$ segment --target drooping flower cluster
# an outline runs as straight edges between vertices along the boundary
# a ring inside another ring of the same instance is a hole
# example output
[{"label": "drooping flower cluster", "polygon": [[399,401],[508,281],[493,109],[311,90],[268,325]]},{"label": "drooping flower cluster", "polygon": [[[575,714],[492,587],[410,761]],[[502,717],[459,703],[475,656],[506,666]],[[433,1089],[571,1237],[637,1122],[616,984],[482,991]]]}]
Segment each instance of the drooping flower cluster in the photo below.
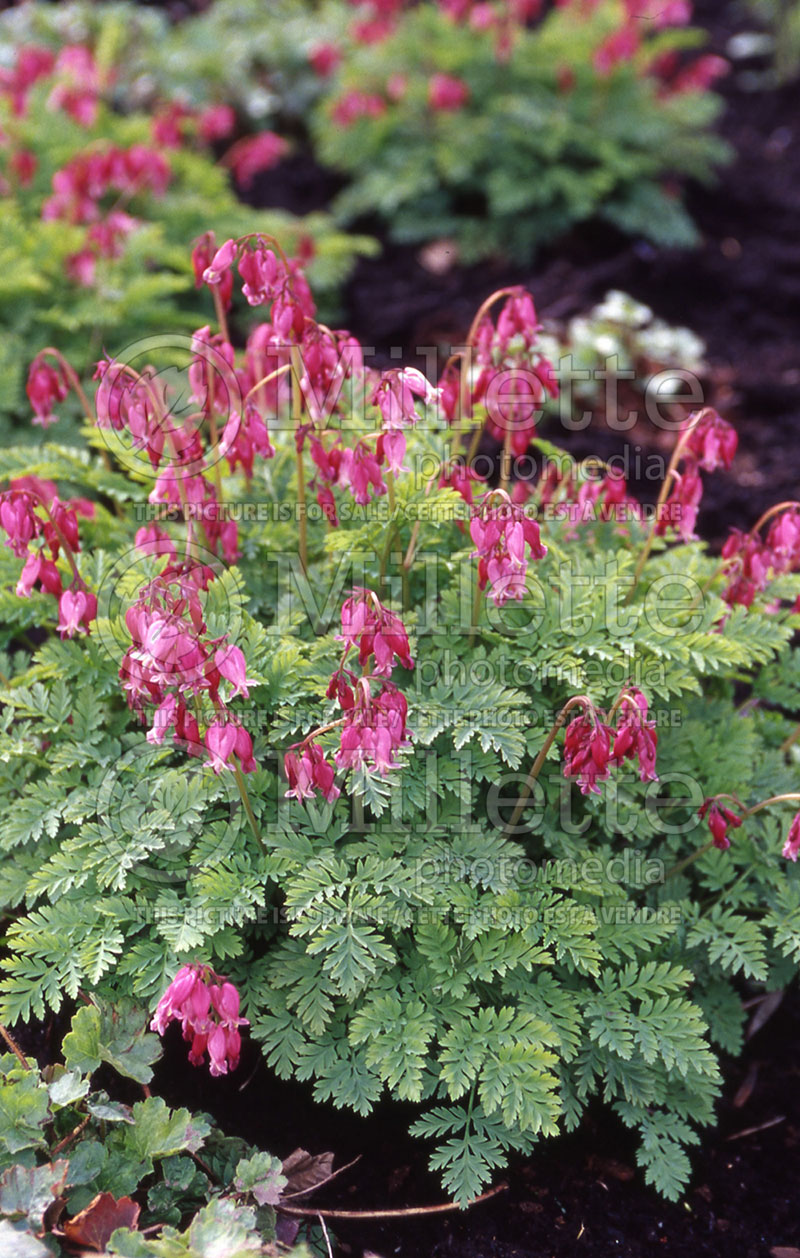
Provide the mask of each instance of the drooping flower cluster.
[{"label": "drooping flower cluster", "polygon": [[220,1076],[236,1069],[239,1063],[241,1048],[240,1026],[249,1025],[248,1020],[240,1016],[240,995],[234,984],[219,976],[207,964],[189,964],[181,967],[159,1001],[150,1026],[158,1035],[163,1035],[172,1021],[180,1021],[184,1040],[190,1043],[189,1062],[200,1067],[208,1054],[210,1075]]},{"label": "drooping flower cluster", "polygon": [[363,670],[373,658],[372,672],[375,676],[391,676],[395,658],[406,670],[415,667],[410,655],[408,635],[401,619],[381,604],[376,595],[370,590],[357,587],[343,604],[341,611],[341,634],[337,635],[337,640],[344,643],[345,648],[342,664],[351,649],[358,649],[358,664]]},{"label": "drooping flower cluster", "polygon": [[[191,343],[196,356],[189,370],[190,387],[199,410],[178,420],[171,411],[168,391],[163,379],[147,367],[140,373],[115,360],[104,359],[97,364],[94,378],[99,382],[95,396],[96,426],[130,434],[133,451],[142,451],[157,474],[149,502],[170,505],[185,518],[191,542],[198,537],[207,549],[233,563],[238,556],[238,529],[235,520],[229,518],[220,505],[214,485],[203,475],[209,455],[225,454],[234,468],[239,462],[250,475],[256,451],[269,458],[274,453],[264,424],[254,406],[241,417],[241,382],[232,365],[233,353],[231,347],[212,343],[207,329],[201,329]],[[214,415],[219,402],[221,415],[227,416],[218,451],[206,451],[201,434],[202,424]]]},{"label": "drooping flower cluster", "polygon": [[93,284],[97,259],[119,257],[126,239],[139,225],[139,220],[122,208],[120,204],[145,193],[158,197],[164,194],[171,178],[170,166],[163,154],[142,144],[137,144],[126,149],[114,145],[80,152],[52,176],[53,195],[44,202],[41,215],[44,221],[60,220],[87,228],[85,246],[68,260],[70,275],[79,282],[88,285]]},{"label": "drooping flower cluster", "polygon": [[[334,489],[347,489],[360,506],[388,492],[384,473],[404,471],[405,429],[418,421],[416,398],[430,404],[438,400],[438,393],[421,373],[409,367],[371,374],[365,370],[361,346],[347,330],[331,330],[316,321],[314,304],[301,270],[271,247],[269,241],[257,235],[243,240],[228,240],[212,253],[212,241],[207,237],[197,243],[193,257],[196,278],[219,292],[222,303],[230,301],[232,267],[237,266],[246,300],[253,306],[270,305],[270,320],[256,328],[248,340],[245,368],[235,370],[246,403],[239,431],[244,430],[248,453],[239,458],[236,445],[229,444],[227,427],[223,439],[225,454],[241,462],[248,475],[252,473],[252,450],[270,458],[271,447],[250,436],[258,412],[268,408],[275,414],[281,402],[285,403],[292,376],[303,406],[303,421],[295,432],[298,453],[309,451],[315,473],[309,484],[330,524],[339,524]],[[342,430],[331,421],[351,413],[357,400],[365,398],[381,415],[382,431],[347,446]],[[216,347],[233,362],[233,349],[216,341]]]},{"label": "drooping flower cluster", "polygon": [[597,783],[608,779],[612,765],[618,767],[628,760],[638,763],[641,781],[657,781],[656,765],[657,735],[655,723],[649,715],[648,701],[640,689],[634,686],[624,687],[611,711],[616,714],[616,727],[601,719],[603,714],[586,699],[583,703],[583,711],[568,724],[565,734],[563,771],[566,778],[577,778],[581,794],[600,793]]},{"label": "drooping flower cluster", "polygon": [[730,469],[737,449],[738,439],[735,429],[712,408],[707,407],[689,417],[678,442],[679,459],[674,470],[669,494],[661,508],[656,523],[656,535],[663,535],[672,529],[682,541],[692,540],[695,535],[695,526],[703,489],[700,470],[712,472],[720,468]]},{"label": "drooping flower cluster", "polygon": [[340,790],[335,783],[335,769],[326,758],[325,753],[321,745],[312,739],[297,745],[284,755],[284,769],[289,786],[285,796],[300,800],[313,797],[317,789],[327,801],[332,803],[340,796]]},{"label": "drooping flower cluster", "polygon": [[[119,674],[129,705],[143,721],[153,720],[146,739],[159,746],[171,730],[173,741],[195,756],[209,755],[205,763],[217,774],[237,766],[246,774],[257,769],[250,735],[226,705],[236,695],[249,696],[245,656],[226,636],[210,638],[204,617],[201,597],[215,573],[201,564],[186,562],[168,565],[160,575],[141,589],[138,598],[125,612],[125,622],[132,641],[123,658]],[[223,682],[229,683],[227,693],[221,690]]]},{"label": "drooping flower cluster", "polygon": [[507,444],[514,455],[523,455],[536,434],[536,426],[545,398],[558,396],[558,383],[553,365],[538,348],[540,326],[531,294],[523,289],[514,289],[507,297],[494,324],[488,314],[481,320],[475,332],[472,356],[463,363],[461,378],[452,365],[446,368],[440,383],[444,414],[451,423],[459,414],[463,420],[471,418],[478,406],[484,408],[487,432],[497,440]]},{"label": "drooping flower cluster", "polygon": [[[343,604],[341,614],[341,633],[336,638],[344,644],[342,659],[328,686],[327,697],[336,700],[344,715],[313,733],[286,753],[284,767],[289,786],[287,796],[300,800],[311,797],[318,790],[331,803],[341,794],[334,780],[335,768],[328,760],[318,738],[329,729],[339,728],[341,743],[334,757],[336,768],[346,771],[364,766],[366,770],[384,776],[398,764],[396,752],[408,745],[410,736],[407,726],[407,699],[390,678],[396,661],[404,668],[413,669],[407,632],[401,619],[384,606],[372,591],[357,587]],[[356,652],[362,673],[359,677],[345,665],[351,650]]]},{"label": "drooping flower cluster", "polygon": [[538,523],[533,519],[503,491],[497,490],[485,494],[470,523],[470,535],[476,547],[473,557],[478,557],[478,582],[481,590],[489,586],[488,596],[500,607],[509,599],[522,599],[525,593],[528,558],[541,559],[547,554],[547,548],[541,543]]},{"label": "drooping flower cluster", "polygon": [[164,148],[180,148],[196,134],[202,142],[209,145],[229,137],[236,125],[236,115],[232,107],[226,104],[217,104],[198,110],[188,106],[185,102],[176,100],[167,102],[152,118],[151,132],[154,143]]},{"label": "drooping flower cluster", "polygon": [[53,110],[62,110],[81,126],[92,127],[97,115],[98,101],[103,86],[101,73],[90,49],[82,45],[69,45],[62,48],[57,55],[45,47],[31,44],[20,48],[13,66],[0,68],[0,94],[9,100],[16,115],[23,116],[27,110],[30,91],[40,79],[51,77],[54,81],[47,100],[48,107]]},{"label": "drooping flower cluster", "polygon": [[[725,794],[706,798],[698,811],[699,818],[706,821],[711,834],[714,847],[721,851],[728,850],[732,844],[727,830],[740,828],[747,817],[767,806],[778,803],[800,798],[797,794],[773,797],[749,808],[745,808],[736,797]],[[800,812],[793,818],[782,849],[783,857],[795,863],[800,855]],[[735,808],[727,807],[720,801],[730,799]]]},{"label": "drooping flower cluster", "polygon": [[722,549],[722,556],[725,561],[724,572],[727,582],[722,597],[732,606],[738,604],[749,607],[758,593],[762,592],[775,577],[800,569],[800,504],[791,504],[771,520],[766,538],[762,539],[756,529],[746,533],[736,529],[732,530]]},{"label": "drooping flower cluster", "polygon": [[383,432],[379,440],[378,456],[384,455],[389,471],[396,475],[405,470],[403,466],[406,450],[406,441],[404,429],[414,426],[419,418],[414,399],[421,398],[427,406],[438,401],[439,393],[418,370],[411,368],[400,368],[383,372],[373,390],[370,400],[381,412]]},{"label": "drooping flower cluster", "polygon": [[225,163],[231,170],[238,184],[244,189],[250,188],[256,176],[274,167],[288,151],[287,140],[271,131],[263,131],[254,135],[245,137],[230,148],[224,158]]},{"label": "drooping flower cluster", "polygon": [[[30,476],[11,480],[9,490],[0,493],[0,526],[7,536],[6,544],[18,558],[26,559],[16,586],[16,596],[28,598],[35,589],[55,596],[59,603],[58,630],[62,638],[73,637],[78,631],[87,633],[97,614],[97,600],[78,573],[75,557],[81,550],[77,515],[92,516],[95,506],[83,499],[60,501],[55,484]],[[72,583],[65,588],[62,575],[56,562],[62,554],[70,564]]]},{"label": "drooping flower cluster", "polygon": [[719,797],[711,797],[704,800],[698,811],[698,816],[707,823],[715,847],[722,851],[727,850],[731,844],[727,834],[728,830],[739,828],[742,824],[743,819],[741,812],[737,812],[721,803]]}]

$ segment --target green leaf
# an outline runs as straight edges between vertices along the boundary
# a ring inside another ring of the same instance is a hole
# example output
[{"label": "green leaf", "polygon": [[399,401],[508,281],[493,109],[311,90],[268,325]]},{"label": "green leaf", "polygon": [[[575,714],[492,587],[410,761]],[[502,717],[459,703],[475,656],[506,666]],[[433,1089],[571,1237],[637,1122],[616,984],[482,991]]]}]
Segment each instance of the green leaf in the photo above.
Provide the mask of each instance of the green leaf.
[{"label": "green leaf", "polygon": [[260,1152],[249,1158],[240,1160],[236,1168],[234,1186],[239,1192],[250,1193],[259,1206],[276,1205],[280,1199],[282,1191],[288,1181],[282,1173],[282,1162],[266,1153]]}]

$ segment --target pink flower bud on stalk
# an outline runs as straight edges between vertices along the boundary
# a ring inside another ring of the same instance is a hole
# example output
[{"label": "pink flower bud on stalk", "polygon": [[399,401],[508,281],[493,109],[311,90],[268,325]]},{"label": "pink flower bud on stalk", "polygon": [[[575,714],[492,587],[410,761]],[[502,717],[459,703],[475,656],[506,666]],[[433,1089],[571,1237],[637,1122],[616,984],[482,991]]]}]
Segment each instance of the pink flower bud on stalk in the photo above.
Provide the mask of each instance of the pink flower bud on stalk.
[{"label": "pink flower bud on stalk", "polygon": [[239,1016],[240,995],[234,984],[216,975],[209,965],[191,964],[180,968],[159,1002],[150,1027],[162,1037],[171,1021],[181,1021],[183,1039],[191,1043],[189,1061],[195,1066],[202,1065],[207,1051],[211,1076],[218,1076],[235,1070],[239,1063],[241,1040],[238,1028],[249,1021]]},{"label": "pink flower bud on stalk", "polygon": [[[550,750],[570,711],[579,706],[583,710],[569,722],[565,733],[563,771],[566,778],[576,778],[582,794],[600,794],[597,783],[608,779],[611,765],[620,765],[627,759],[638,760],[641,781],[656,780],[655,761],[657,738],[655,723],[648,715],[648,702],[636,686],[624,686],[607,716],[585,695],[572,696],[563,706],[533,762],[505,831],[512,832],[522,814],[527,800]],[[610,723],[616,713],[618,718],[615,730]]]},{"label": "pink flower bud on stalk", "polygon": [[54,366],[38,355],[31,365],[26,386],[26,392],[34,412],[33,423],[46,428],[57,422],[58,416],[52,412],[54,404],[65,400],[69,391],[69,383],[61,364]]}]

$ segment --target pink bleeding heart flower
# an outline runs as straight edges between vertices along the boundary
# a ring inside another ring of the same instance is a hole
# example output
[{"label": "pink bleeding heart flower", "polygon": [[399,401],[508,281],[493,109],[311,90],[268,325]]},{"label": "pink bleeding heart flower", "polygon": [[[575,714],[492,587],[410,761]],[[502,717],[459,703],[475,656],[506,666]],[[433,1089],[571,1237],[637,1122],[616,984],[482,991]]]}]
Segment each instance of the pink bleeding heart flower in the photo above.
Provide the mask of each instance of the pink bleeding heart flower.
[{"label": "pink bleeding heart flower", "polygon": [[227,268],[223,267],[217,272],[214,268],[214,264],[218,251],[216,250],[214,232],[208,232],[195,241],[192,249],[191,258],[196,287],[200,288],[205,281],[204,277],[207,269],[219,277],[213,282],[218,286],[223,308],[228,311],[232,303],[233,283],[233,276],[229,263]]},{"label": "pink bleeding heart flower", "polygon": [[664,535],[670,527],[682,541],[688,541],[694,539],[696,522],[703,491],[703,485],[694,460],[688,459],[682,471],[674,473],[673,485],[656,522],[655,531],[658,536]]},{"label": "pink bleeding heart flower", "polygon": [[629,687],[622,695],[611,757],[614,764],[619,765],[626,759],[638,759],[641,781],[655,781],[658,777],[655,768],[657,743],[658,739],[655,722],[648,718],[648,702],[644,694],[637,687]]},{"label": "pink bleeding heart flower", "polygon": [[390,682],[384,682],[377,694],[372,695],[369,681],[361,679],[355,689],[353,705],[346,710],[346,722],[342,730],[340,748],[335,757],[337,767],[346,770],[363,765],[383,776],[397,766],[395,752],[400,748],[408,745],[409,739],[406,723],[407,713],[407,702],[404,695]]},{"label": "pink bleeding heart flower", "polygon": [[40,549],[39,553],[29,553],[19,578],[16,588],[17,597],[29,597],[33,589],[38,588],[57,597],[62,597],[62,583],[61,576],[54,562],[50,559],[45,558],[44,551]]},{"label": "pink bleeding heart flower", "polygon": [[230,682],[233,687],[231,698],[239,694],[248,699],[249,693],[246,672],[246,663],[244,655],[238,647],[231,645],[218,647],[214,657],[215,666],[220,675]]},{"label": "pink bleeding heart flower", "polygon": [[[542,559],[548,550],[541,542],[538,523],[533,519],[503,491],[490,491],[484,497],[470,523],[470,536],[476,547],[473,557],[479,558],[478,573],[479,588],[484,589],[489,585],[489,595],[497,606],[502,606],[509,598],[522,599],[526,591],[526,581],[528,554],[534,559]],[[499,505],[491,505],[499,498]]]},{"label": "pink bleeding heart flower", "polygon": [[366,442],[359,441],[354,448],[342,448],[339,478],[341,483],[349,488],[355,501],[360,505],[366,505],[374,497],[379,497],[388,493],[384,479],[377,450],[372,450]]},{"label": "pink bleeding heart flower", "polygon": [[0,525],[6,533],[8,539],[5,543],[19,559],[28,553],[30,542],[42,532],[42,522],[34,511],[34,502],[29,494],[12,491],[0,494]]},{"label": "pink bleeding heart flower", "polygon": [[245,189],[250,187],[256,175],[274,167],[288,151],[287,140],[271,131],[264,131],[238,141],[226,155],[224,161],[230,168],[237,182]]},{"label": "pink bleeding heart flower", "polygon": [[239,260],[238,268],[243,284],[242,292],[249,305],[256,306],[274,302],[286,292],[288,280],[286,266],[281,258],[263,242],[258,241],[255,248],[244,250]]},{"label": "pink bleeding heart flower", "polygon": [[738,604],[748,607],[752,605],[756,594],[766,589],[773,560],[773,554],[767,545],[755,534],[733,529],[722,548],[722,557],[726,562],[724,570],[728,583],[722,594],[723,599],[732,606]]},{"label": "pink bleeding heart flower", "polygon": [[377,454],[379,459],[385,461],[388,470],[395,476],[408,470],[404,465],[403,461],[406,453],[406,437],[402,431],[390,431],[380,434],[377,445]]},{"label": "pink bleeding heart flower", "polygon": [[54,405],[64,400],[69,393],[69,385],[64,368],[60,363],[56,366],[41,357],[37,357],[33,361],[30,368],[26,385],[26,392],[34,412],[33,424],[46,428],[58,421],[58,416],[53,411]]},{"label": "pink bleeding heart flower", "polygon": [[237,730],[234,725],[214,722],[206,729],[204,741],[210,757],[205,763],[206,767],[211,767],[216,775],[227,769],[233,769],[232,758],[236,744]]},{"label": "pink bleeding heart flower", "polygon": [[370,397],[371,403],[378,406],[381,412],[384,429],[388,431],[415,425],[419,419],[415,404],[415,398],[420,398],[428,405],[438,400],[438,390],[432,386],[422,373],[412,367],[388,370],[382,374]]},{"label": "pink bleeding heart flower", "polygon": [[311,741],[298,745],[300,752],[291,747],[284,757],[284,770],[289,786],[285,797],[300,800],[312,797],[318,789],[328,802],[332,803],[340,796],[340,790],[335,784],[335,769],[326,758],[323,748],[316,742]]},{"label": "pink bleeding heart flower", "polygon": [[210,1073],[215,1077],[235,1070],[240,1060],[241,1040],[238,1028],[249,1023],[239,1015],[240,997],[235,985],[219,977],[208,965],[193,964],[182,966],[159,1001],[150,1027],[161,1036],[172,1021],[180,1021],[184,1040],[190,1042],[189,1062],[195,1066],[202,1065],[208,1052]]},{"label": "pink bleeding heart flower", "polygon": [[706,799],[698,810],[698,816],[706,821],[712,836],[714,846],[719,850],[724,851],[730,847],[730,840],[727,836],[728,828],[735,829],[742,825],[742,817],[730,809],[724,806],[715,797]]},{"label": "pink bleeding heart flower", "polygon": [[372,655],[375,661],[373,667],[375,674],[389,676],[395,656],[403,667],[410,669],[415,665],[410,655],[408,635],[402,620],[381,604],[374,592],[359,587],[353,590],[351,595],[343,604],[341,612],[342,633],[336,639],[344,642],[348,650],[354,646],[358,646],[359,662],[363,667]]},{"label": "pink bleeding heart flower", "polygon": [[782,855],[791,861],[796,862],[800,853],[800,812],[794,818],[792,822],[782,851]]},{"label": "pink bleeding heart flower", "polygon": [[228,239],[219,247],[202,275],[203,282],[209,285],[217,285],[222,283],[224,276],[230,269],[236,253],[237,241],[233,239]]},{"label": "pink bleeding heart flower", "polygon": [[738,436],[735,429],[711,407],[706,407],[696,416],[690,416],[688,423],[691,427],[684,447],[687,453],[693,456],[704,471],[712,472],[720,468],[730,469],[738,444]]},{"label": "pink bleeding heart flower", "polygon": [[88,634],[91,623],[95,620],[97,612],[97,600],[95,595],[88,591],[68,589],[62,593],[59,602],[59,615],[58,632],[62,638],[72,638],[80,630]]},{"label": "pink bleeding heart flower", "polygon": [[176,558],[176,549],[168,533],[156,524],[142,526],[136,533],[134,539],[134,546],[144,555],[166,555],[172,563]]},{"label": "pink bleeding heart flower", "polygon": [[563,772],[566,779],[576,777],[582,794],[600,794],[597,782],[606,780],[609,776],[609,766],[612,754],[613,730],[591,714],[585,712],[572,720],[567,727],[565,735]]}]

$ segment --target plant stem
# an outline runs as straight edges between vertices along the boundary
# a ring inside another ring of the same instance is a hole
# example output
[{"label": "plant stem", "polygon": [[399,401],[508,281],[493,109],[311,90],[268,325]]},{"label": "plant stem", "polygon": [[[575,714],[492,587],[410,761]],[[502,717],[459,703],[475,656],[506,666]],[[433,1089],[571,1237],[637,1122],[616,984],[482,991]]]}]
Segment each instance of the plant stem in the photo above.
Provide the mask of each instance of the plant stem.
[{"label": "plant stem", "polygon": [[793,731],[780,745],[780,752],[786,752],[800,737],[800,724],[798,724]]},{"label": "plant stem", "polygon": [[469,642],[470,648],[473,644],[477,633],[481,605],[484,594],[476,573],[476,585],[473,602],[469,638]]},{"label": "plant stem", "polygon": [[216,316],[221,335],[224,342],[230,343],[230,338],[226,314],[222,300],[219,284],[210,285],[212,289]]},{"label": "plant stem", "polygon": [[242,802],[253,834],[259,844],[267,851],[267,846],[261,833],[251,805],[243,773],[239,765],[234,765],[234,775]]},{"label": "plant stem", "polygon": [[509,425],[505,431],[504,435],[501,464],[501,472],[499,486],[500,490],[506,490],[510,479],[511,463],[511,443],[512,431]]},{"label": "plant stem", "polygon": [[301,383],[301,363],[299,349],[296,345],[291,348],[292,370],[291,376],[292,388],[292,417],[295,424],[295,434],[297,481],[297,494],[299,541],[299,556],[303,573],[307,574],[308,562],[306,504],[306,495],[303,456],[303,444],[299,438],[299,428],[302,420],[303,402]]},{"label": "plant stem", "polygon": [[385,541],[380,558],[379,571],[379,589],[382,598],[384,596],[386,571],[388,563],[389,555],[397,533],[397,527],[395,521],[392,519],[387,530]]},{"label": "plant stem", "polygon": [[269,373],[257,382],[248,392],[245,396],[244,400],[245,404],[255,393],[272,380],[282,375],[293,368],[291,363],[287,363]]},{"label": "plant stem", "polygon": [[664,882],[678,875],[685,868],[694,862],[714,846],[713,838],[707,842],[686,857],[681,860],[666,873]]},{"label": "plant stem", "polygon": [[51,1159],[61,1152],[75,1139],[83,1132],[90,1122],[91,1115],[86,1115],[75,1127],[54,1146],[50,1152]]},{"label": "plant stem", "polygon": [[657,501],[652,524],[636,565],[632,584],[626,595],[625,604],[630,603],[637,587],[654,542],[661,510],[666,500],[675,476],[676,469],[690,435],[703,415],[706,408],[702,408],[695,416],[692,422],[682,429],[673,451]]},{"label": "plant stem", "polygon": [[742,820],[753,815],[765,808],[776,803],[800,801],[800,793],[794,792],[790,792],[771,797],[743,811]]},{"label": "plant stem", "polygon": [[[279,1203],[276,1208],[279,1212],[302,1217],[322,1217],[334,1219],[349,1219],[353,1220],[368,1219],[402,1218],[451,1212],[461,1208],[456,1202],[450,1202],[437,1205],[373,1211],[357,1211],[295,1207],[286,1206]],[[467,1202],[466,1206],[472,1206],[492,1198],[508,1189],[508,1184],[504,1182]]]},{"label": "plant stem", "polygon": [[511,817],[505,828],[506,833],[514,829],[524,808],[533,786],[539,775],[549,751],[566,720],[567,715],[572,708],[578,705],[592,706],[587,696],[579,695],[569,699],[558,714],[555,721],[542,746],[532,764]]},{"label": "plant stem", "polygon": [[17,1044],[15,1039],[4,1025],[0,1022],[0,1035],[7,1045],[17,1058],[24,1069],[29,1070],[31,1067],[27,1059]]},{"label": "plant stem", "polygon": [[[214,379],[213,367],[210,360],[206,360],[206,371],[208,402],[208,412],[211,447],[216,452],[218,441],[216,418]],[[218,501],[221,499],[222,493],[220,463],[219,457],[214,459],[213,471],[216,493]],[[215,299],[219,296],[215,285],[214,290]]]}]

